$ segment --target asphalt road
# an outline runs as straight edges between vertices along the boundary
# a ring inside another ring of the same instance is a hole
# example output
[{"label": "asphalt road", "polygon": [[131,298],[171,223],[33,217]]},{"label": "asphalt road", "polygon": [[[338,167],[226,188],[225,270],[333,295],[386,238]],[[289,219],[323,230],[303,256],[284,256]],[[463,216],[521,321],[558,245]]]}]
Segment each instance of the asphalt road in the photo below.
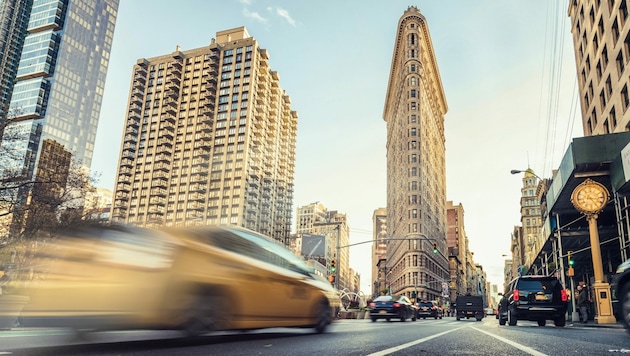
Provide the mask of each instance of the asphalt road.
[{"label": "asphalt road", "polygon": [[473,319],[457,321],[453,318],[431,319],[402,322],[398,321],[342,320],[336,321],[325,334],[316,334],[312,329],[271,329],[243,332],[222,332],[194,339],[182,339],[179,333],[172,331],[133,331],[101,332],[87,335],[85,339],[77,339],[75,334],[63,329],[16,329],[0,332],[0,355],[229,355],[374,355],[589,355],[630,354],[630,333],[620,327],[599,327],[569,324],[562,328],[551,326],[540,327],[534,322],[519,321],[518,326],[500,326],[495,318],[489,317],[479,322]]}]

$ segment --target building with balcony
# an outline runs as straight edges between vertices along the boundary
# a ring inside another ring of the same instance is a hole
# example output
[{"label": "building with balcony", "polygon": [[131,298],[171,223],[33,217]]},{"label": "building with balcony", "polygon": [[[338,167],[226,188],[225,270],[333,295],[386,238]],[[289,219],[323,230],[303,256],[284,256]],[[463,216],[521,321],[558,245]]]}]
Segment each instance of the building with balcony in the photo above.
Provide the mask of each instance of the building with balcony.
[{"label": "building with balcony", "polygon": [[291,109],[291,99],[281,87],[279,73],[270,69],[269,53],[242,27],[217,32],[208,46],[182,51],[178,46],[174,52],[153,58],[139,59],[133,68],[114,193],[112,221],[129,223],[141,226],[174,226],[220,224],[231,224],[246,227],[287,244],[291,228],[297,113]]},{"label": "building with balcony", "polygon": [[[386,269],[389,273],[387,279],[394,294],[402,294],[411,297],[416,285],[429,286],[419,291],[420,298],[435,299],[442,295],[441,282],[449,280],[450,276],[447,256],[446,227],[446,183],[444,117],[448,109],[426,18],[416,6],[409,6],[398,22],[383,115],[387,128],[387,227],[388,239]],[[433,253],[433,243],[437,244],[438,253]]]}]

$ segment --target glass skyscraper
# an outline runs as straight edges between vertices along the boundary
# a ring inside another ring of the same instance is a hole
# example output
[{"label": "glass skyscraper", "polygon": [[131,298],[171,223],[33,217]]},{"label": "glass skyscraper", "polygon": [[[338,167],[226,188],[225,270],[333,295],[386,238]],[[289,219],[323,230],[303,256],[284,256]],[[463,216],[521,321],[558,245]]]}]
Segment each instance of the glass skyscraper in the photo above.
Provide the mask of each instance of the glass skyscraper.
[{"label": "glass skyscraper", "polygon": [[[24,206],[35,202],[30,185],[22,186],[19,191],[4,184],[17,179],[27,182],[46,176],[47,167],[70,164],[68,159],[51,162],[45,160],[71,156],[74,161],[89,169],[91,163],[118,8],[119,0],[0,0],[0,36],[4,42],[0,43],[2,59],[2,95],[11,97],[9,107],[0,107],[9,125],[1,133],[0,150],[3,157],[0,163],[0,184],[7,188],[3,193],[14,196],[12,206]],[[25,210],[13,208],[12,232],[17,232],[21,230]],[[61,171],[69,167],[56,167]],[[0,205],[0,211],[7,208]]]},{"label": "glass skyscraper", "polygon": [[85,166],[90,168],[113,35],[119,0],[32,0],[26,37],[24,41],[9,108],[17,112],[12,123],[7,129],[19,133],[20,139],[12,138],[10,143],[4,135],[2,145],[11,145],[13,154],[11,165],[21,168],[28,178],[35,174],[43,140],[50,139],[60,144]]}]

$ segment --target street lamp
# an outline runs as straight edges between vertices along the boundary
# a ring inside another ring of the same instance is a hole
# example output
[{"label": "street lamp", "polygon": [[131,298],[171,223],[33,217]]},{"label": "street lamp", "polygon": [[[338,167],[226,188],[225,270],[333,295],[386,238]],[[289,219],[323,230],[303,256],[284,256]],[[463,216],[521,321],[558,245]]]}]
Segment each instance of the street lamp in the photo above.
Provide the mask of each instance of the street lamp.
[{"label": "street lamp", "polygon": [[539,180],[543,181],[543,179],[536,174],[534,172],[531,168],[526,169],[528,170],[516,170],[514,169],[509,172],[514,175],[514,174],[523,173],[529,173],[533,175],[539,179]]}]

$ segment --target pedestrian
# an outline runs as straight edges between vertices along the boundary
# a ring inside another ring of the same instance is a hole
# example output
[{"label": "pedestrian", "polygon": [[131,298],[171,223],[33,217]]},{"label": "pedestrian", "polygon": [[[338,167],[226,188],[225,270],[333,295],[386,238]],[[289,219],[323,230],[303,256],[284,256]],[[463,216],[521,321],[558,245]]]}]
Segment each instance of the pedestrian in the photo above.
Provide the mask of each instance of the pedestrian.
[{"label": "pedestrian", "polygon": [[588,319],[588,295],[587,288],[581,285],[578,285],[577,290],[578,290],[577,305],[579,311],[581,322],[582,323],[587,323]]}]

